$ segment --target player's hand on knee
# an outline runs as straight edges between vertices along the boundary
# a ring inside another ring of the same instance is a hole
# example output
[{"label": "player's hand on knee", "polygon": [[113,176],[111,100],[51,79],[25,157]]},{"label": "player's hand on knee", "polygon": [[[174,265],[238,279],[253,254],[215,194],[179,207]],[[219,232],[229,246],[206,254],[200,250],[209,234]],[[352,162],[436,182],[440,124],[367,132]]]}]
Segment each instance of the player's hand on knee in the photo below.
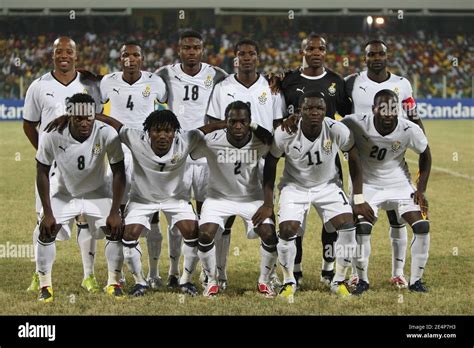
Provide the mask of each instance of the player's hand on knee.
[{"label": "player's hand on knee", "polygon": [[281,129],[289,134],[291,134],[297,131],[298,127],[297,126],[299,119],[300,118],[298,114],[294,113],[282,122],[281,127]]},{"label": "player's hand on knee", "polygon": [[262,223],[265,219],[270,218],[273,214],[273,207],[262,205],[256,212],[253,216],[252,219],[252,223],[253,223],[255,227]]},{"label": "player's hand on knee", "polygon": [[39,228],[40,230],[40,236],[42,240],[51,240],[57,233],[59,225],[56,224],[56,221],[53,215],[44,215],[43,219],[41,220]]},{"label": "player's hand on knee", "polygon": [[50,132],[56,130],[61,134],[68,124],[70,118],[66,115],[62,115],[52,121],[46,126],[45,130],[46,132]]},{"label": "player's hand on knee", "polygon": [[373,224],[375,221],[375,214],[373,210],[370,205],[366,202],[365,202],[361,204],[354,204],[353,209],[353,213],[356,217],[360,215],[362,216],[368,221]]},{"label": "player's hand on knee", "polygon": [[417,190],[414,194],[414,202],[420,206],[422,215],[425,219],[428,219],[428,211],[429,205],[428,201],[423,192]]},{"label": "player's hand on knee", "polygon": [[123,227],[122,220],[121,216],[120,216],[119,212],[113,212],[107,217],[106,222],[106,226],[107,232],[110,236],[111,238],[115,240],[121,237]]}]

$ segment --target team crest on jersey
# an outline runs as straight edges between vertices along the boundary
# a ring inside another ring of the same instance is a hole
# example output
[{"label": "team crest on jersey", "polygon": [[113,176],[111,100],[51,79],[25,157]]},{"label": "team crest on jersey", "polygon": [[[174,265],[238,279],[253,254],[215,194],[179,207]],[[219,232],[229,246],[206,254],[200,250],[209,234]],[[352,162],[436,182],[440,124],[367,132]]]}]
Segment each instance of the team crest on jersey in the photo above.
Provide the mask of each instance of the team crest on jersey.
[{"label": "team crest on jersey", "polygon": [[397,94],[398,97],[399,95],[399,88],[397,87],[396,86],[393,90],[393,92]]},{"label": "team crest on jersey", "polygon": [[332,141],[329,139],[328,139],[324,141],[323,148],[324,153],[328,155],[332,153]]},{"label": "team crest on jersey", "polygon": [[95,145],[92,151],[92,154],[96,156],[99,156],[101,152],[102,151],[101,146],[100,144],[95,144]]},{"label": "team crest on jersey", "polygon": [[401,143],[400,141],[396,141],[392,144],[391,149],[393,152],[397,152],[400,149]]},{"label": "team crest on jersey", "polygon": [[262,92],[262,93],[258,98],[260,104],[263,105],[265,104],[267,100],[267,96],[266,92]]},{"label": "team crest on jersey", "polygon": [[85,88],[84,88],[82,93],[87,94],[88,94],[88,90]]},{"label": "team crest on jersey", "polygon": [[149,85],[147,85],[145,89],[142,93],[142,94],[144,97],[148,97],[150,94],[151,89]]},{"label": "team crest on jersey", "polygon": [[332,83],[328,89],[328,92],[330,96],[335,96],[336,90],[336,83]]},{"label": "team crest on jersey", "polygon": [[175,164],[179,161],[182,156],[180,153],[177,153],[173,155],[170,161],[172,163],[170,164]]},{"label": "team crest on jersey", "polygon": [[213,84],[212,78],[211,75],[207,75],[207,77],[205,81],[204,82],[205,87],[207,88],[211,88]]}]

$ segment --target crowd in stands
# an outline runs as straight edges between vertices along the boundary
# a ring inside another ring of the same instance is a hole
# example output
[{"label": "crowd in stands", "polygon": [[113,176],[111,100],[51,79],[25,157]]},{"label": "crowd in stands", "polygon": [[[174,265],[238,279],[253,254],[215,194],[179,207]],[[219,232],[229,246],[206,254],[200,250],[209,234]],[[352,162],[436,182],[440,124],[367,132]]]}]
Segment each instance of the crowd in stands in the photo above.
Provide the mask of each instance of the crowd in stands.
[{"label": "crowd in stands", "polygon": [[[389,35],[382,37],[389,44],[389,70],[408,78],[412,83],[416,83],[416,97],[421,98],[429,98],[442,97],[443,83],[446,83],[447,98],[471,98],[474,63],[474,51],[472,46],[473,36],[438,37],[421,31],[410,35]],[[77,42],[78,54],[78,67],[103,75],[107,73],[120,70],[119,63],[119,52],[121,43],[132,40],[140,42],[144,48],[146,70],[154,71],[161,66],[178,61],[177,50],[178,33],[166,35],[154,29],[146,32],[140,31],[129,33],[117,31],[111,31],[104,35],[88,32],[71,36]],[[17,34],[6,37],[0,36],[0,99],[19,99],[33,80],[52,69],[52,43],[59,33],[51,33],[34,36]],[[266,72],[279,72],[300,67],[301,62],[299,52],[301,41],[307,34],[303,32],[295,33],[273,31],[260,33],[252,36],[261,44],[260,61],[260,70]],[[342,33],[325,35],[328,40],[326,66],[344,76],[365,69],[364,58],[364,44],[370,38],[361,34]],[[228,72],[233,72],[233,44],[248,34],[242,33],[222,33],[215,29],[201,30],[205,40],[206,56],[204,60],[213,65],[220,66]],[[22,92],[20,84],[24,86]]]}]

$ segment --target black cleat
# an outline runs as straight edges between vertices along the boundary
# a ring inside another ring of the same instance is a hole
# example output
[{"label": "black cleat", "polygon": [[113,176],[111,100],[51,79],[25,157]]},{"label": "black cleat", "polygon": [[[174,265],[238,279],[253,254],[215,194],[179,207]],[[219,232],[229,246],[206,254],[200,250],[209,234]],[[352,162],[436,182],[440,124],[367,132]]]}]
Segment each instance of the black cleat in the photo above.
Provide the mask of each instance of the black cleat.
[{"label": "black cleat", "polygon": [[182,284],[179,285],[180,288],[182,293],[189,295],[193,297],[198,295],[198,291],[195,285],[189,282],[188,283]]},{"label": "black cleat", "polygon": [[129,293],[130,296],[137,297],[144,296],[145,293],[148,288],[148,286],[140,284],[135,284],[134,286]]},{"label": "black cleat", "polygon": [[175,275],[169,275],[168,280],[167,287],[172,289],[176,289],[179,288],[179,280],[177,276]]},{"label": "black cleat", "polygon": [[413,284],[409,285],[409,290],[415,292],[426,292],[430,291],[428,289],[422,281],[423,280],[419,279]]},{"label": "black cleat", "polygon": [[369,283],[361,279],[360,278],[355,288],[352,292],[353,295],[360,295],[369,289]]}]

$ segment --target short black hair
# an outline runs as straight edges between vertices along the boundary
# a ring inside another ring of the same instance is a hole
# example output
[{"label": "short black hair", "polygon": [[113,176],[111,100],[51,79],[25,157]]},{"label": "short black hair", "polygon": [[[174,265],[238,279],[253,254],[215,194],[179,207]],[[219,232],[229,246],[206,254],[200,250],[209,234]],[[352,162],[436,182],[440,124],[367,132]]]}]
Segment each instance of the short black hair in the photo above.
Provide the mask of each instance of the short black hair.
[{"label": "short black hair", "polygon": [[181,127],[177,117],[171,110],[156,110],[152,112],[146,119],[143,124],[145,133],[149,131],[154,128],[159,129],[169,125],[176,131],[180,131]]},{"label": "short black hair", "polygon": [[258,56],[259,54],[259,47],[256,41],[253,40],[249,38],[245,38],[240,40],[239,40],[235,46],[234,47],[234,55],[237,55],[238,50],[239,52],[239,47],[242,45],[249,45],[254,46]]},{"label": "short black hair", "polygon": [[311,41],[312,39],[319,38],[323,40],[324,40],[325,44],[327,43],[327,39],[323,36],[319,34],[312,32],[307,36],[307,37],[302,40],[301,44],[301,48],[303,51],[308,41]]},{"label": "short black hair", "polygon": [[393,91],[388,89],[384,89],[377,92],[374,97],[374,105],[376,104],[376,100],[380,97],[385,96],[392,97],[398,102],[399,99],[397,94]]},{"label": "short black hair", "polygon": [[120,46],[120,49],[121,51],[124,46],[136,46],[140,47],[140,48],[143,52],[143,48],[142,46],[139,42],[135,41],[127,41],[125,42]]},{"label": "short black hair", "polygon": [[304,93],[299,97],[298,104],[299,108],[301,108],[302,104],[303,104],[305,99],[315,97],[323,99],[327,106],[326,96],[322,91],[312,89],[314,90],[310,90]]},{"label": "short black hair", "polygon": [[76,93],[70,97],[66,98],[66,113],[71,116],[95,116],[95,101],[91,95],[84,93]]},{"label": "short black hair", "polygon": [[373,39],[371,40],[370,40],[365,44],[364,49],[366,49],[369,45],[376,44],[381,44],[385,46],[387,50],[388,48],[388,46],[383,40],[379,39]]},{"label": "short black hair", "polygon": [[227,105],[225,112],[225,118],[227,118],[228,117],[231,110],[246,110],[248,114],[250,121],[251,119],[251,104],[248,102],[239,101],[235,101]]},{"label": "short black hair", "polygon": [[180,41],[186,38],[196,38],[200,40],[201,41],[203,41],[203,39],[202,35],[198,32],[194,30],[190,29],[192,30],[186,30],[181,33],[179,37],[179,41]]}]

